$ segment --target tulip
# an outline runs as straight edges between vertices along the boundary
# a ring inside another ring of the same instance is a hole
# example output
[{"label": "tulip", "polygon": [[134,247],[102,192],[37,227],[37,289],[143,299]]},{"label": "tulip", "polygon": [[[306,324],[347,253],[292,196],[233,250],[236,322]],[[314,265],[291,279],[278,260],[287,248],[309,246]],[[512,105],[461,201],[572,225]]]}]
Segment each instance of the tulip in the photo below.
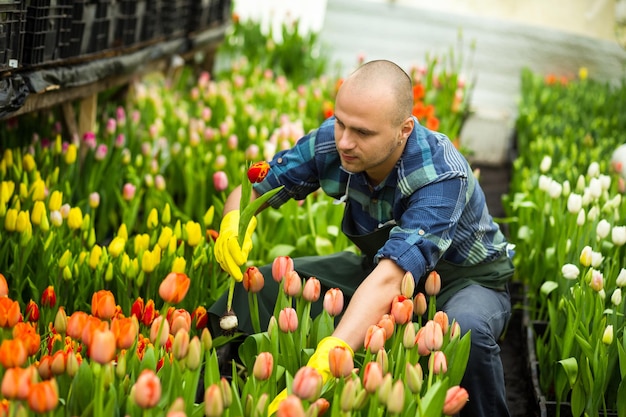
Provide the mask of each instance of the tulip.
[{"label": "tulip", "polygon": [[82,334],[87,322],[88,314],[82,311],[75,311],[67,320],[66,329],[67,335],[74,339],[80,340]]},{"label": "tulip", "polygon": [[257,357],[254,364],[253,369],[253,374],[256,379],[263,381],[269,379],[272,373],[274,364],[273,357],[270,352],[261,352]]},{"label": "tulip", "polygon": [[392,374],[388,373],[384,375],[382,382],[377,390],[377,394],[378,398],[381,403],[386,404],[389,399],[392,388],[393,383],[393,379]]},{"label": "tulip", "polygon": [[404,383],[400,380],[396,380],[393,384],[387,401],[386,402],[387,410],[392,414],[398,414],[403,411],[404,405],[404,399],[405,395],[404,388]]},{"label": "tulip", "polygon": [[67,219],[69,228],[73,230],[78,230],[82,228],[83,222],[83,216],[80,207],[71,207]]},{"label": "tulip", "polygon": [[28,397],[28,404],[31,410],[41,414],[49,412],[55,409],[59,403],[58,388],[56,381],[53,379],[32,384]]},{"label": "tulip", "polygon": [[0,327],[8,328],[12,328],[21,318],[21,314],[20,307],[17,301],[14,301],[7,297],[0,297]]},{"label": "tulip", "polygon": [[611,230],[611,226],[609,222],[605,219],[601,219],[598,223],[596,227],[596,233],[598,240],[603,239],[607,237]]},{"label": "tulip", "polygon": [[22,340],[18,339],[4,339],[0,344],[0,364],[6,369],[14,367],[20,367],[27,361],[27,351]]},{"label": "tulip", "polygon": [[[187,352],[186,361],[187,368],[193,371],[199,368],[202,362],[202,357],[201,359],[202,351],[202,343],[200,339],[195,335],[189,342],[189,347]],[[204,332],[209,330],[205,328],[203,332],[202,336],[204,336]]]},{"label": "tulip", "polygon": [[433,321],[439,324],[442,330],[443,334],[443,335],[447,334],[449,327],[449,321],[447,313],[443,311],[437,311],[433,317]]},{"label": "tulip", "polygon": [[149,326],[151,325],[158,314],[158,312],[155,308],[154,300],[150,299],[146,304],[141,319],[141,321],[144,325]]},{"label": "tulip", "polygon": [[420,317],[424,315],[426,313],[427,309],[427,305],[426,298],[424,294],[420,292],[416,294],[413,301],[414,305],[414,314]]},{"label": "tulip", "polygon": [[443,351],[436,351],[431,354],[429,361],[429,369],[432,369],[433,374],[443,374],[447,372],[447,359]]},{"label": "tulip", "polygon": [[193,323],[196,330],[201,330],[207,327],[208,322],[209,318],[206,308],[203,306],[197,306],[191,314],[191,320]]},{"label": "tulip", "polygon": [[32,365],[25,368],[17,367],[7,368],[2,379],[1,392],[4,398],[23,400],[27,399],[32,383],[36,381],[36,371]]},{"label": "tulip", "polygon": [[426,294],[432,296],[436,295],[440,292],[441,288],[441,276],[434,270],[429,273],[425,283],[425,288]]},{"label": "tulip", "polygon": [[325,292],[323,303],[323,307],[326,312],[332,317],[339,315],[343,310],[344,300],[344,296],[342,291],[338,288],[332,288]]},{"label": "tulip", "polygon": [[293,394],[303,400],[314,401],[320,396],[323,384],[322,375],[315,368],[308,366],[303,366],[296,373],[293,380],[292,390]]},{"label": "tulip", "polygon": [[52,355],[50,363],[50,368],[52,375],[60,375],[65,373],[68,354],[69,353],[62,350],[58,350]]},{"label": "tulip", "polygon": [[175,335],[181,330],[188,332],[191,330],[191,314],[187,310],[183,309],[175,309],[172,314],[170,320],[170,333]]},{"label": "tulip", "polygon": [[27,305],[25,311],[24,316],[24,320],[31,322],[37,322],[39,318],[40,314],[39,308],[37,304],[31,299]]},{"label": "tulip", "polygon": [[248,179],[252,183],[258,183],[264,180],[268,173],[270,168],[269,164],[265,161],[260,161],[262,162],[257,162],[251,165],[247,172]]},{"label": "tulip", "polygon": [[626,226],[614,226],[612,229],[611,234],[612,242],[617,246],[623,246],[626,242]]},{"label": "tulip", "polygon": [[150,210],[150,211],[146,220],[146,225],[149,230],[153,230],[154,229],[158,226],[159,222],[158,216],[158,212],[155,207]]},{"label": "tulip", "polygon": [[377,325],[372,325],[368,327],[365,338],[364,345],[365,349],[369,349],[371,353],[376,353],[383,349],[384,349],[386,338],[386,333],[385,329]]},{"label": "tulip", "polygon": [[398,296],[394,297],[391,307],[391,313],[394,318],[396,323],[400,324],[405,324],[412,321],[413,313],[413,304],[412,300],[408,298],[403,295]]},{"label": "tulip", "polygon": [[607,325],[603,333],[602,339],[601,339],[604,344],[609,345],[612,343],[614,335],[613,329],[613,325]]},{"label": "tulip", "polygon": [[301,399],[295,395],[290,395],[282,401],[279,405],[277,412],[276,417],[304,417],[306,416]]},{"label": "tulip", "polygon": [[375,392],[379,388],[383,381],[383,373],[381,365],[377,362],[368,362],[365,366],[363,374],[363,385],[366,391],[371,394]]},{"label": "tulip", "polygon": [[16,230],[17,225],[18,211],[15,209],[11,208],[6,211],[4,226],[6,231],[11,232],[17,231]]},{"label": "tulip", "polygon": [[173,231],[170,227],[166,226],[164,227],[163,227],[159,236],[157,243],[163,250],[167,249],[169,245],[173,235]]},{"label": "tulip", "polygon": [[264,278],[262,274],[257,267],[253,266],[247,268],[243,275],[243,279],[242,282],[245,290],[251,293],[258,293],[264,286]]},{"label": "tulip", "polygon": [[112,292],[108,290],[99,290],[92,295],[91,310],[92,315],[99,318],[104,320],[108,320],[112,318],[115,313],[116,309],[116,304],[114,296]]},{"label": "tulip", "polygon": [[183,300],[189,290],[190,280],[186,274],[182,273],[172,273],[174,272],[168,274],[159,287],[159,295],[166,303],[176,304]]},{"label": "tulip", "polygon": [[31,214],[31,223],[38,226],[40,225],[42,221],[42,217],[46,216],[45,211],[45,206],[43,202],[41,201],[36,201],[33,206],[33,210]]},{"label": "tulip", "polygon": [[389,314],[384,314],[380,319],[377,324],[378,326],[383,328],[385,330],[386,340],[389,340],[393,334],[395,329],[395,325],[396,321],[393,315]]},{"label": "tulip", "polygon": [[580,273],[580,272],[577,266],[568,263],[568,264],[563,265],[562,269],[561,270],[563,277],[569,280],[573,280],[577,279]]},{"label": "tulip", "polygon": [[272,277],[276,282],[280,283],[287,274],[290,271],[294,270],[294,264],[293,259],[288,256],[280,256],[275,258],[272,264]]},{"label": "tulip", "polygon": [[572,214],[575,214],[579,213],[582,207],[582,196],[578,194],[574,193],[570,193],[568,197],[567,206],[568,212]]},{"label": "tulip", "polygon": [[592,270],[591,279],[589,285],[594,291],[599,292],[603,290],[604,284],[603,274],[599,271],[594,269]]},{"label": "tulip", "polygon": [[161,382],[157,375],[151,369],[144,369],[141,373],[132,389],[131,394],[134,401],[140,408],[147,409],[155,407],[158,403],[161,397]]},{"label": "tulip", "polygon": [[543,159],[541,161],[539,168],[541,173],[547,173],[551,167],[552,161],[551,157],[547,155],[544,155]]},{"label": "tulip", "polygon": [[299,296],[302,290],[302,280],[299,274],[294,270],[287,272],[284,278],[283,287],[284,292],[288,296],[294,297]]},{"label": "tulip", "polygon": [[421,366],[419,363],[413,364],[407,362],[405,366],[405,376],[407,385],[413,394],[419,394],[421,391],[424,379],[423,371]]},{"label": "tulip", "polygon": [[184,359],[187,355],[189,350],[190,340],[189,332],[183,329],[182,331],[178,331],[175,335],[173,343],[172,348],[173,355],[175,359],[180,360]]},{"label": "tulip", "polygon": [[169,332],[170,329],[169,324],[164,318],[163,316],[157,316],[152,323],[150,331],[150,341],[156,346],[165,346],[168,340]]},{"label": "tulip", "polygon": [[63,193],[57,190],[54,190],[50,195],[48,203],[48,208],[51,212],[60,210],[60,208],[62,204]]},{"label": "tulip", "polygon": [[616,285],[621,288],[626,286],[626,268],[621,268],[619,273],[616,279]]},{"label": "tulip", "polygon": [[2,273],[0,273],[0,297],[8,297],[9,292],[8,285],[6,279]]},{"label": "tulip", "polygon": [[130,349],[137,339],[139,330],[139,324],[136,316],[132,316],[127,318],[116,318],[111,321],[111,330],[115,336],[117,349]]},{"label": "tulip", "polygon": [[286,307],[280,311],[279,315],[278,324],[281,331],[285,333],[295,332],[298,326],[298,318],[297,313],[295,309],[290,307]]},{"label": "tulip", "polygon": [[228,179],[227,174],[223,171],[218,171],[213,174],[213,184],[216,191],[219,192],[225,191],[228,187]]},{"label": "tulip", "polygon": [[46,307],[51,308],[55,307],[56,303],[56,294],[53,286],[48,286],[43,292],[41,297],[41,301],[40,303],[42,307]]},{"label": "tulip", "polygon": [[592,248],[589,246],[585,246],[582,250],[579,258],[580,264],[584,267],[588,267],[591,265],[592,255]]},{"label": "tulip", "polygon": [[401,294],[408,298],[412,298],[414,294],[415,288],[415,281],[413,275],[410,271],[406,271],[404,275],[401,284]]},{"label": "tulip", "polygon": [[415,342],[416,333],[415,326],[411,321],[405,328],[403,336],[403,346],[407,349],[411,349],[415,346],[416,340]]},{"label": "tulip", "polygon": [[191,220],[185,223],[185,229],[187,237],[186,243],[187,241],[188,246],[192,247],[196,247],[202,242],[203,238],[202,229],[200,223]]},{"label": "tulip", "polygon": [[448,415],[454,415],[458,414],[465,405],[469,399],[469,395],[466,389],[459,386],[453,386],[448,389],[446,393],[445,401],[443,409],[443,414]]},{"label": "tulip", "polygon": [[123,199],[127,201],[129,201],[133,199],[135,195],[136,189],[135,185],[134,185],[130,183],[126,183],[123,187],[122,194]]},{"label": "tulip", "polygon": [[329,351],[329,366],[331,374],[336,378],[346,377],[350,375],[354,369],[354,363],[352,354],[349,350],[344,347],[339,346],[334,348]]},{"label": "tulip", "polygon": [[303,299],[309,302],[316,302],[319,298],[321,294],[321,284],[319,280],[315,277],[311,277],[306,280],[303,290],[302,295]]},{"label": "tulip", "polygon": [[615,289],[611,297],[611,301],[613,305],[618,306],[621,304],[622,300],[622,293],[620,288],[616,288],[618,289]]},{"label": "tulip", "polygon": [[455,321],[453,321],[450,331],[450,340],[452,340],[460,338],[461,332],[461,328],[459,323]]},{"label": "tulip", "polygon": [[12,333],[13,339],[22,341],[24,346],[26,350],[27,356],[33,356],[39,351],[40,347],[41,337],[37,331],[36,326],[29,322],[18,322],[13,328]]},{"label": "tulip", "polygon": [[206,389],[204,397],[205,405],[205,416],[210,417],[219,417],[223,415],[224,409],[223,397],[221,391],[220,385],[216,384],[212,384]]},{"label": "tulip", "polygon": [[422,335],[421,342],[425,345],[423,346],[431,352],[441,349],[443,342],[443,330],[440,324],[433,320],[429,320],[424,326],[421,330]]},{"label": "tulip", "polygon": [[98,266],[99,265],[102,254],[102,249],[98,244],[94,245],[90,253],[89,260],[88,264],[91,269],[95,270]]},{"label": "tulip", "polygon": [[111,362],[114,359],[116,351],[116,339],[115,335],[111,330],[105,329],[95,329],[91,337],[91,341],[89,344],[89,352],[90,358],[96,362],[104,365]]}]

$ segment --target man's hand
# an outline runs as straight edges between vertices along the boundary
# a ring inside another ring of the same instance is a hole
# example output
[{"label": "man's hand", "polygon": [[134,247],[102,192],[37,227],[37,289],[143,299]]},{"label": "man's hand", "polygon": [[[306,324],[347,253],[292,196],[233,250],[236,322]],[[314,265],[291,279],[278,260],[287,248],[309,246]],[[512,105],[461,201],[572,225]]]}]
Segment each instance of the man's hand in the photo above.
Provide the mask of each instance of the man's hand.
[{"label": "man's hand", "polygon": [[[306,365],[312,367],[315,369],[321,374],[324,385],[332,378],[329,361],[329,355],[331,350],[336,347],[342,347],[346,349],[354,356],[354,353],[352,349],[346,342],[339,338],[333,336],[329,336],[320,341],[315,351]],[[280,404],[287,396],[287,390],[285,389],[275,397],[268,407],[268,416],[270,416],[277,412]]]},{"label": "man's hand", "polygon": [[253,216],[247,228],[245,236],[241,247],[238,241],[238,232],[240,215],[239,210],[232,210],[225,215],[221,223],[218,237],[215,243],[214,250],[215,257],[222,268],[238,282],[242,281],[243,277],[241,267],[247,260],[249,253],[252,248],[252,234],[256,226],[256,217]]}]

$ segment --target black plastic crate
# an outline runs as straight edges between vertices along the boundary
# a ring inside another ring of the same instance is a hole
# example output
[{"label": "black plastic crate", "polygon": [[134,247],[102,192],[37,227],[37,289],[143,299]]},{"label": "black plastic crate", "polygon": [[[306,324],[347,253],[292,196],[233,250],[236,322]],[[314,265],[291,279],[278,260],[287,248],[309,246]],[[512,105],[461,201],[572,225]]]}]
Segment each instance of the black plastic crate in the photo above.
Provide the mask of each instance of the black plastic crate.
[{"label": "black plastic crate", "polygon": [[21,1],[17,0],[9,3],[4,2],[0,4],[0,72],[7,70],[21,67],[22,63],[22,54],[25,26],[25,12],[24,5]]},{"label": "black plastic crate", "polygon": [[159,0],[147,0],[140,33],[140,40],[143,42],[149,42],[159,40],[163,38],[164,34],[163,28],[161,24],[162,18],[162,7],[163,1]]},{"label": "black plastic crate", "polygon": [[26,21],[22,55],[23,64],[29,66],[44,64],[64,58],[64,52],[69,45],[71,28],[72,6],[68,0],[27,0],[26,5]]},{"label": "black plastic crate", "polygon": [[199,0],[191,2],[191,12],[189,20],[189,28],[191,32],[196,32],[220,25],[230,20],[231,16],[231,0]]},{"label": "black plastic crate", "polygon": [[163,34],[169,38],[174,38],[184,36],[187,34],[187,25],[189,21],[190,5],[194,0],[170,0],[161,2],[161,22],[163,29]]},{"label": "black plastic crate", "polygon": [[113,47],[130,47],[142,42],[142,28],[147,19],[146,12],[147,4],[147,0],[118,0],[116,5],[115,28],[113,43]]},{"label": "black plastic crate", "polygon": [[114,4],[113,0],[74,0],[72,3],[72,15],[69,46],[67,56],[72,57],[102,53],[113,47],[114,33]]}]

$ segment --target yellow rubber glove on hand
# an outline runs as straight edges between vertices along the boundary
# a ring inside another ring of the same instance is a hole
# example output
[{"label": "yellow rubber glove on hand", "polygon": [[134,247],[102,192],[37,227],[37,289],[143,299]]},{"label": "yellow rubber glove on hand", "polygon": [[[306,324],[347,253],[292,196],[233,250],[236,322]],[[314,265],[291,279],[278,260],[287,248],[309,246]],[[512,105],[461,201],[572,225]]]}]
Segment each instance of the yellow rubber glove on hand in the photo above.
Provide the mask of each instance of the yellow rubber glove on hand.
[{"label": "yellow rubber glove on hand", "polygon": [[222,268],[238,282],[242,281],[243,277],[241,266],[247,261],[248,255],[252,247],[252,240],[251,238],[257,223],[256,216],[252,217],[248,225],[242,246],[240,246],[238,242],[238,234],[240,213],[239,210],[234,210],[227,213],[222,220],[218,237],[215,243],[214,250],[215,257]]},{"label": "yellow rubber glove on hand", "polygon": [[[306,365],[314,368],[322,375],[323,384],[326,384],[332,377],[329,361],[329,355],[331,350],[336,347],[342,347],[346,349],[354,356],[354,353],[352,349],[346,342],[339,338],[332,336],[328,336],[320,341],[315,351],[307,363]],[[281,402],[287,398],[287,390],[285,389],[275,397],[268,407],[268,416],[272,416],[278,409]]]}]

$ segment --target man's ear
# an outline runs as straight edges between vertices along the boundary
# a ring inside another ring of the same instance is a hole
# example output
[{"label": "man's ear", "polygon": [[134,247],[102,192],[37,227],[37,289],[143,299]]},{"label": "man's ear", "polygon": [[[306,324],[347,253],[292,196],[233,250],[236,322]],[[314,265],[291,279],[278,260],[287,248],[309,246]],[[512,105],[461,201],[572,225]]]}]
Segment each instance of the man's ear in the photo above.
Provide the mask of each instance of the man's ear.
[{"label": "man's ear", "polygon": [[414,127],[414,120],[412,116],[409,116],[403,123],[401,129],[403,139],[405,140],[408,138],[412,131]]}]

